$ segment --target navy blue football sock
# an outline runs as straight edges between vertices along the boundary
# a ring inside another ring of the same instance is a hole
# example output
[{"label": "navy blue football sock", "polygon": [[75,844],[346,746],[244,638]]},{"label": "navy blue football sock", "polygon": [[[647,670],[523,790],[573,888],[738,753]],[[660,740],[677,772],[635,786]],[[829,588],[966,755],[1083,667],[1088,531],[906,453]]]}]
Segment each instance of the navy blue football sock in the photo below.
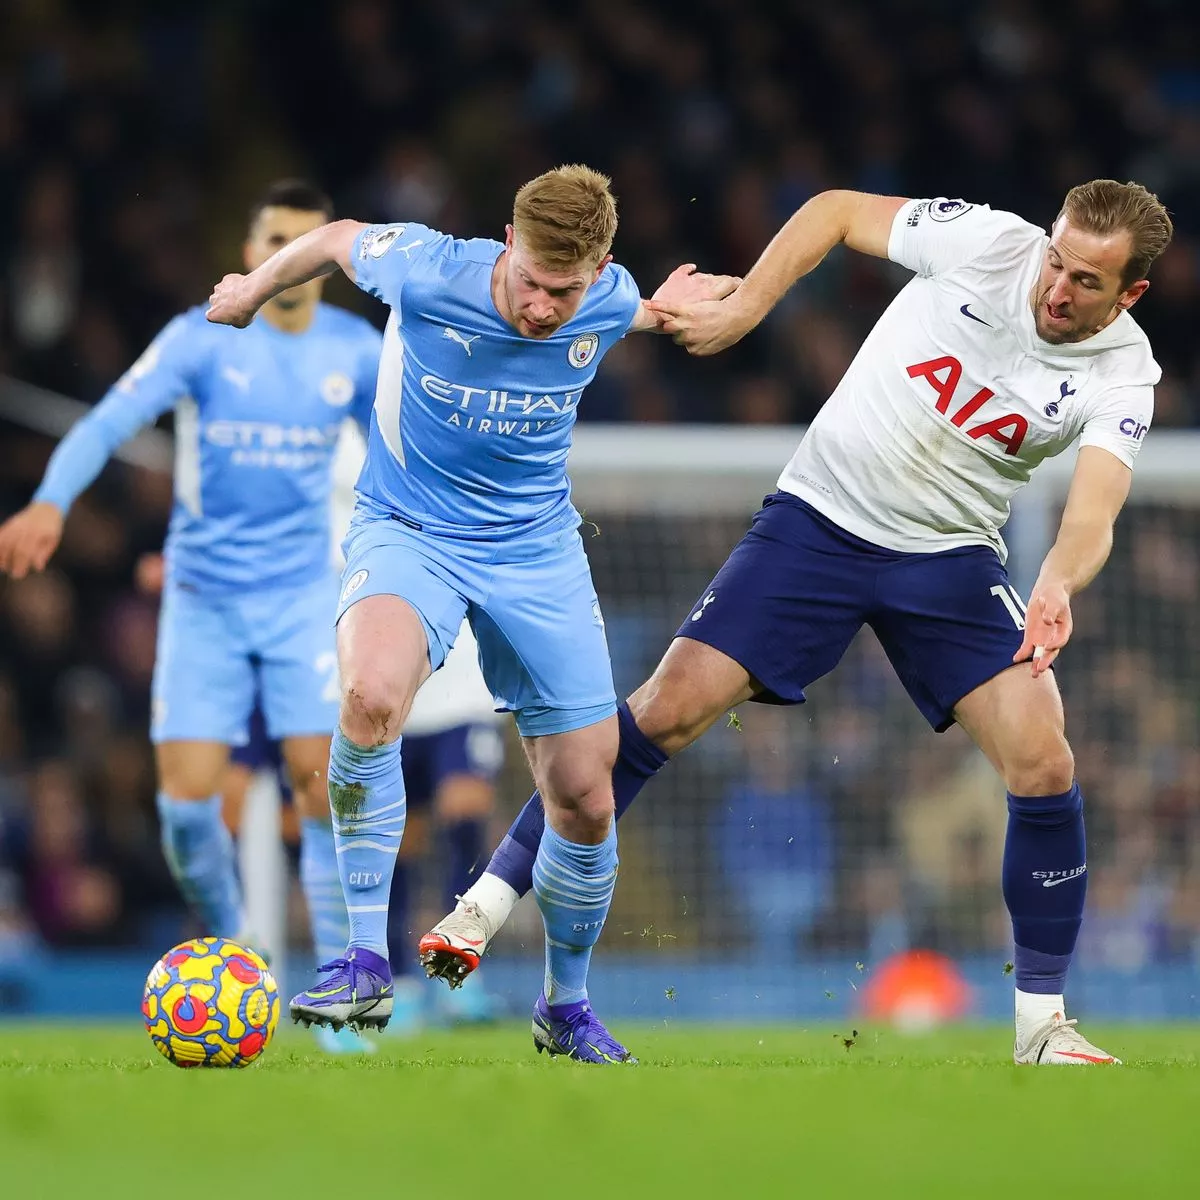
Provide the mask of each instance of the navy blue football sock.
[{"label": "navy blue football sock", "polygon": [[[668,756],[643,734],[625,702],[618,707],[619,745],[612,780],[616,816],[618,821],[645,785],[667,761]],[[545,815],[541,795],[536,790],[516,818],[486,867],[486,872],[505,880],[521,897],[531,889],[533,882],[533,866],[545,826]]]},{"label": "navy blue football sock", "polygon": [[445,826],[442,833],[446,848],[446,861],[448,865],[447,888],[447,907],[453,909],[458,895],[464,894],[482,871],[484,864],[484,854],[483,849],[486,821],[477,817],[452,822]]},{"label": "navy blue football sock", "polygon": [[389,907],[387,921],[387,937],[390,963],[394,974],[405,974],[410,970],[415,959],[413,931],[411,927],[410,916],[411,868],[408,862],[397,857],[389,894]]},{"label": "navy blue football sock", "polygon": [[1009,819],[1003,864],[1003,894],[1012,919],[1015,948],[1014,962],[1017,988],[1026,993],[1061,994],[1082,921],[1086,891],[1086,854],[1081,792],[1077,783],[1066,794],[1032,797],[1008,796]]}]

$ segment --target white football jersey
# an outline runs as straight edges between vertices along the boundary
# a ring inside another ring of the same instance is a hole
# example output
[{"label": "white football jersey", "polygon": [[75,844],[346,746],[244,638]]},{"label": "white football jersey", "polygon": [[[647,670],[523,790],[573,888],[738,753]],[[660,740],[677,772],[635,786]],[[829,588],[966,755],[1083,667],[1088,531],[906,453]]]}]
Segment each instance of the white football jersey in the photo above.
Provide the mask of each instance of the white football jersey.
[{"label": "white football jersey", "polygon": [[1029,301],[1049,238],[1043,231],[1014,215],[956,199],[908,200],[895,217],[887,252],[892,260],[916,272],[879,319],[781,475],[778,486],[806,501],[848,532],[876,544],[901,552],[927,552],[974,544],[993,545],[1003,561],[1007,554],[999,532],[1008,518],[1011,499],[1041,461],[1064,451],[1072,442],[1103,447],[1131,467],[1152,418],[1153,389],[1161,374],[1145,335],[1127,311],[1094,336],[1076,344],[1052,345],[1038,337]]},{"label": "white football jersey", "polygon": [[[441,668],[425,681],[414,700],[404,731],[405,737],[437,733],[466,724],[497,723],[500,719],[478,663],[478,647],[468,622],[464,621],[454,645]],[[355,504],[355,487],[365,455],[365,441],[356,423],[348,418],[343,424],[333,462],[332,530],[334,560],[339,570],[344,562],[340,547],[348,528]]]}]

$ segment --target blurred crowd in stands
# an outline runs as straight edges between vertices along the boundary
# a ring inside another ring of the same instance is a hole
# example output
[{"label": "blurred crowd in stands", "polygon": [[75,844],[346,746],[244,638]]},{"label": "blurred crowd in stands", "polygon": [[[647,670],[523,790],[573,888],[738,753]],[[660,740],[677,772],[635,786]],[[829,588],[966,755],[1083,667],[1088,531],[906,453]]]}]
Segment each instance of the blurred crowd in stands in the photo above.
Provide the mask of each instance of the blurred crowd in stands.
[{"label": "blurred crowd in stands", "polygon": [[[1097,175],[1139,179],[1171,207],[1178,232],[1137,312],[1163,367],[1155,429],[1200,424],[1200,344],[1190,324],[1200,305],[1200,28],[1188,3],[1067,0],[1049,9],[1030,0],[748,3],[734,0],[394,4],[384,0],[99,6],[58,0],[14,0],[0,47],[0,373],[94,403],[173,314],[204,299],[219,275],[238,266],[246,209],[264,184],[282,175],[307,175],[332,192],[341,214],[369,220],[419,220],[464,235],[501,236],[516,186],[556,162],[585,161],[612,174],[622,211],[615,252],[648,292],[679,262],[742,273],[793,209],[826,187],[970,198],[1050,224],[1068,187]],[[623,857],[649,869],[624,871],[616,913],[674,912],[680,947],[727,944],[746,922],[783,922],[798,951],[926,944],[953,952],[1002,949],[1008,936],[998,886],[1003,790],[958,732],[935,740],[908,708],[867,640],[799,715],[755,707],[663,775],[654,807],[630,817],[647,840],[623,839]],[[117,466],[74,509],[62,551],[44,576],[0,587],[0,941],[35,936],[55,946],[131,944],[146,937],[149,917],[183,920],[158,850],[146,726],[157,604],[132,586],[137,555],[160,544],[170,505],[169,480],[149,470]],[[1118,966],[1193,955],[1200,941],[1200,759],[1197,755],[1198,514],[1141,510],[1126,518],[1116,560],[1080,607],[1077,643],[1060,668],[1092,832],[1090,954]],[[721,358],[693,362],[667,340],[633,340],[614,351],[580,409],[582,421],[792,423],[809,420],[844,370],[865,330],[906,276],[892,265],[838,252],[790,295],[761,331]],[[723,541],[709,528],[643,530],[653,549],[693,544],[693,570],[622,585],[617,564],[596,567],[614,633],[619,687],[636,684],[742,526],[731,520]],[[32,494],[53,442],[0,418],[0,515],[16,511]],[[381,321],[375,303],[338,282],[328,295]]]}]

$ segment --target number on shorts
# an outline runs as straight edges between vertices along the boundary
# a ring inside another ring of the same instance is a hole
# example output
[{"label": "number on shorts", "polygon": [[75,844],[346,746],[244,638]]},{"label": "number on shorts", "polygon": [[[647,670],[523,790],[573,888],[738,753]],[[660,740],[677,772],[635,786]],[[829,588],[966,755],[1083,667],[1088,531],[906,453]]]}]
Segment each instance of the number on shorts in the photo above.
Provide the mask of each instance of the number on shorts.
[{"label": "number on shorts", "polygon": [[331,703],[338,703],[340,699],[340,694],[336,652],[328,651],[319,655],[314,664],[316,672],[326,678],[321,693],[321,701]]},{"label": "number on shorts", "polygon": [[1017,591],[1010,585],[994,585],[990,590],[990,594],[1000,599],[1014,622],[1015,627],[1019,630],[1025,630],[1025,622],[1026,606]]}]

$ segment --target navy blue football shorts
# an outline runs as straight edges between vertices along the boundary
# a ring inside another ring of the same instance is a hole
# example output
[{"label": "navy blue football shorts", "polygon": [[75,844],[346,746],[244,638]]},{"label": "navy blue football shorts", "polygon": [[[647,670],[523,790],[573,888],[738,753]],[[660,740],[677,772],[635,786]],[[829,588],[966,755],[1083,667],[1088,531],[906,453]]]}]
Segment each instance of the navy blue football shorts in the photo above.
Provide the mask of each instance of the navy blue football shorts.
[{"label": "navy blue football shorts", "polygon": [[469,775],[493,784],[503,764],[504,744],[501,731],[493,721],[466,724],[435,732],[405,736],[402,745],[402,768],[409,809],[416,809],[430,806],[443,782],[452,776]]},{"label": "navy blue football shorts", "polygon": [[994,549],[984,546],[962,547],[934,553],[903,553],[883,548],[850,534],[797,497],[780,491],[766,498],[750,527],[676,633],[712,646],[740,664],[766,690],[755,699],[778,704],[802,704],[806,687],[834,668],[863,624],[873,629],[907,692],[934,729],[940,732],[954,724],[953,707],[968,693],[1010,666],[1023,637],[1023,605]]}]

